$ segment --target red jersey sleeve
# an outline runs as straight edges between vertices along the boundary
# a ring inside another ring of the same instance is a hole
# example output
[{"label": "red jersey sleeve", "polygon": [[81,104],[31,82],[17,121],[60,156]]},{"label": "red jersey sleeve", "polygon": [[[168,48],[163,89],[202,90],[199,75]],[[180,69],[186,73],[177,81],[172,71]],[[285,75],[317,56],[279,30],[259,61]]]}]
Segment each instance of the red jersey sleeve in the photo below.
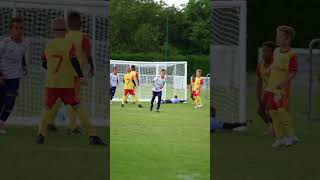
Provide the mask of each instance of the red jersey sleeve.
[{"label": "red jersey sleeve", "polygon": [[289,72],[292,73],[293,72],[297,72],[298,70],[297,56],[293,56],[290,60],[289,68]]},{"label": "red jersey sleeve", "polygon": [[73,44],[69,51],[69,57],[70,61],[72,58],[76,58],[76,49],[74,44]]},{"label": "red jersey sleeve", "polygon": [[85,49],[85,53],[87,50],[91,50],[91,41],[88,35],[86,34],[84,34],[83,36],[82,43],[82,47],[84,51]]},{"label": "red jersey sleeve", "polygon": [[202,86],[204,82],[203,79],[201,79],[200,83]]}]

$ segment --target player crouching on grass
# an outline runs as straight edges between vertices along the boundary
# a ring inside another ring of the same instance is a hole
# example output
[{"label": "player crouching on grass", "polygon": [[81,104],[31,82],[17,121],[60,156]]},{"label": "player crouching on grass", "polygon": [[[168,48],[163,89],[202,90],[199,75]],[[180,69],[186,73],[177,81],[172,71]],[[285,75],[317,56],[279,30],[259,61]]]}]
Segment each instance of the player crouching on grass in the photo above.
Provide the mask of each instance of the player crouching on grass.
[{"label": "player crouching on grass", "polygon": [[271,65],[273,61],[273,53],[275,49],[276,45],[273,41],[267,41],[262,44],[262,58],[259,62],[256,69],[257,83],[257,88],[256,86],[257,92],[257,97],[259,105],[258,110],[257,112],[262,119],[266,125],[266,129],[263,134],[269,134],[273,136],[274,136],[274,133],[272,125],[272,120],[269,113],[267,109],[267,99],[263,97],[267,97],[263,94],[267,93],[265,92],[267,85],[271,70]]},{"label": "player crouching on grass", "polygon": [[112,101],[116,92],[116,89],[119,83],[118,68],[119,67],[113,67],[112,69],[112,73],[110,73],[110,104],[112,104]]},{"label": "player crouching on grass", "polygon": [[162,99],[161,100],[162,94],[162,90],[166,82],[165,76],[166,72],[166,70],[165,69],[161,69],[160,74],[160,76],[154,78],[152,82],[153,83],[152,96],[150,110],[151,112],[153,109],[154,102],[156,97],[158,97],[157,107],[156,112],[160,112],[160,108]]},{"label": "player crouching on grass", "polygon": [[138,108],[142,108],[142,105],[140,103],[138,98],[135,94],[135,88],[138,83],[136,78],[131,73],[131,69],[129,66],[126,70],[126,74],[125,74],[123,79],[124,87],[123,91],[124,95],[122,101],[121,107],[124,107],[125,102],[127,102],[128,96],[131,95],[134,101],[134,102],[138,104]]},{"label": "player crouching on grass", "polygon": [[0,41],[0,134],[6,134],[5,123],[10,115],[14,107],[16,98],[17,97],[20,83],[21,76],[27,74],[25,55],[26,49],[26,44],[23,37],[24,35],[24,23],[21,17],[16,17],[11,20],[10,25],[10,36]]},{"label": "player crouching on grass", "polygon": [[64,19],[60,18],[52,20],[52,26],[54,37],[54,39],[48,43],[44,51],[44,56],[46,61],[42,64],[47,68],[46,75],[46,108],[43,113],[38,127],[38,136],[36,140],[37,144],[44,144],[46,135],[47,129],[48,120],[52,117],[52,113],[53,107],[59,98],[66,105],[70,105],[79,117],[81,122],[83,126],[86,130],[89,136],[89,143],[92,145],[105,145],[102,141],[96,134],[95,128],[91,126],[87,113],[81,108],[79,98],[76,97],[75,83],[74,79],[75,71],[81,83],[84,83],[84,78],[80,64],[77,58],[76,48],[73,42],[65,38],[66,32],[66,27]]},{"label": "player crouching on grass", "polygon": [[203,107],[201,96],[201,88],[203,84],[202,71],[201,69],[197,69],[196,72],[196,76],[193,87],[193,91],[192,94],[195,100],[194,99],[195,108],[199,108]]},{"label": "player crouching on grass", "polygon": [[193,95],[194,81],[195,83],[196,76],[194,73],[191,77],[190,86],[190,93],[191,99],[193,104],[195,104],[195,99]]},{"label": "player crouching on grass", "polygon": [[277,31],[276,37],[276,41],[279,48],[275,49],[273,62],[271,66],[271,71],[266,90],[266,96],[268,103],[268,107],[271,118],[272,118],[273,126],[275,133],[276,139],[272,146],[275,147],[295,145],[299,141],[295,134],[293,126],[291,117],[288,110],[289,102],[289,90],[291,87],[291,82],[295,76],[297,72],[298,68],[297,57],[293,52],[291,48],[291,44],[293,40],[295,35],[295,31],[292,27],[286,26],[279,26],[276,31]]},{"label": "player crouching on grass", "polygon": [[248,122],[240,123],[228,123],[216,120],[216,110],[215,108],[211,106],[210,109],[210,132],[214,132],[216,130],[228,130],[240,132],[248,130],[247,129]]}]

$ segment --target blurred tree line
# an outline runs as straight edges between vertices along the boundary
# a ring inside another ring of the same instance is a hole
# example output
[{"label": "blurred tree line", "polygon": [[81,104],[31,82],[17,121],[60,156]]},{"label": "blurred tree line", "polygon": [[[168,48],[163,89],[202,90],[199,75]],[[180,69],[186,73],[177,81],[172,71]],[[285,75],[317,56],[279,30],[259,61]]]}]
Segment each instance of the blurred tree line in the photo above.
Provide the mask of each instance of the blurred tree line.
[{"label": "blurred tree line", "polygon": [[[173,61],[179,60],[190,61],[198,61],[199,66],[206,68],[206,73],[209,73],[209,65],[210,44],[209,40],[210,34],[210,13],[211,9],[210,0],[191,0],[180,9],[173,6],[168,6],[164,1],[146,0],[110,0],[110,43],[111,59],[139,60],[162,61],[164,60]],[[166,44],[166,35],[167,21],[168,23],[168,44]],[[168,49],[168,59],[165,58],[165,53],[167,47]]]}]

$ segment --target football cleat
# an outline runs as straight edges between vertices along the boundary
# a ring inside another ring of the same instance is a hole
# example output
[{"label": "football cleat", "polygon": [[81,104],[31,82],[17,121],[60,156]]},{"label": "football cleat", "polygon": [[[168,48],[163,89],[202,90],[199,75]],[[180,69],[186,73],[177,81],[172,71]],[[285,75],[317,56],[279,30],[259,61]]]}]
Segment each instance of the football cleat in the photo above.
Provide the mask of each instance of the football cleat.
[{"label": "football cleat", "polygon": [[89,139],[89,144],[92,145],[107,145],[101,140],[102,139],[97,136],[90,136]]},{"label": "football cleat", "polygon": [[39,134],[36,140],[36,143],[39,144],[44,144],[45,139],[43,135],[41,134]]}]

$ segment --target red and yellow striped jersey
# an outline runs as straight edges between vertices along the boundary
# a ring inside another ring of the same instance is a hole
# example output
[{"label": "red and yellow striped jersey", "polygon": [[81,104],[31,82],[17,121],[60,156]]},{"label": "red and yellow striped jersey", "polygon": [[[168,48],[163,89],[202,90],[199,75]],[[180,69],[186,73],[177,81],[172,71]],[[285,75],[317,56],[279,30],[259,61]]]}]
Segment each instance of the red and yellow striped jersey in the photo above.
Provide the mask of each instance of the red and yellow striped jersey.
[{"label": "red and yellow striped jersey", "polygon": [[82,71],[84,66],[87,62],[87,58],[86,53],[91,50],[91,41],[88,35],[89,34],[84,33],[80,31],[69,31],[66,35],[66,39],[75,45],[75,47],[77,50],[77,58],[79,62],[81,69]]},{"label": "red and yellow striped jersey", "polygon": [[193,85],[193,91],[199,91],[201,88],[203,84],[203,78],[201,77],[196,77]]},{"label": "red and yellow striped jersey", "polygon": [[290,84],[287,88],[283,89],[277,89],[277,85],[278,85],[283,82],[286,81],[290,73],[295,72],[297,72],[298,68],[297,58],[295,54],[294,54],[292,50],[286,51],[288,52],[282,52],[278,47],[274,52],[274,60],[271,66],[271,71],[270,76],[268,82],[267,88],[266,90],[270,92],[276,93],[289,94],[290,90]]},{"label": "red and yellow striped jersey", "polygon": [[133,84],[134,76],[130,73],[126,73],[124,76],[124,89],[125,89],[129,90],[134,89],[134,82]]},{"label": "red and yellow striped jersey", "polygon": [[74,86],[74,69],[71,63],[71,59],[76,56],[76,50],[75,45],[63,38],[56,38],[47,44],[47,45],[44,51],[43,57],[43,61],[46,61],[47,65],[46,78],[46,87],[53,88],[73,88]]},{"label": "red and yellow striped jersey", "polygon": [[256,69],[256,73],[257,77],[259,77],[262,81],[262,89],[263,91],[266,90],[268,83],[269,78],[271,73],[271,63],[270,66],[267,66],[264,60],[262,60],[264,59],[260,60],[258,64]]}]

